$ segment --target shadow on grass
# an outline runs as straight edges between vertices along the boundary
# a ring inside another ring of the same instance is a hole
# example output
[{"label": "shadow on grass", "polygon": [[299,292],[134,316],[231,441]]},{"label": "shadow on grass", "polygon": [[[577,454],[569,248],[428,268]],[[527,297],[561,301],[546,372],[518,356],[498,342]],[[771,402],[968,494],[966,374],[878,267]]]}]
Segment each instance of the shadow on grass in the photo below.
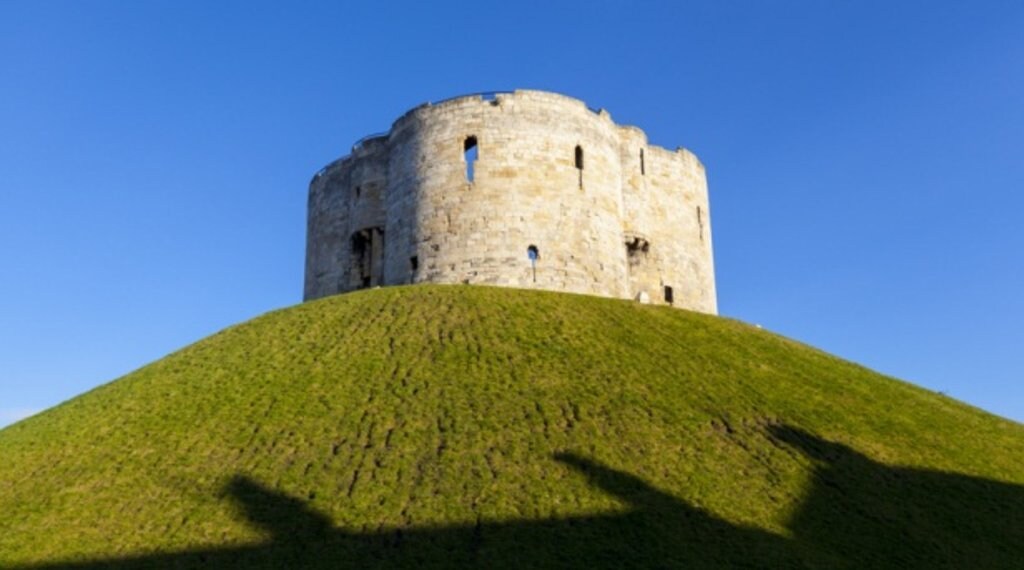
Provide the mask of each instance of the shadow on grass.
[{"label": "shadow on grass", "polygon": [[1024,568],[1024,486],[940,471],[888,466],[874,461],[844,445],[825,440],[798,429],[786,426],[770,428],[769,433],[778,441],[814,460],[815,467],[812,485],[788,525],[797,549],[810,550],[827,557],[816,559],[828,566],[845,565],[858,568],[969,569],[996,568]]},{"label": "shadow on grass", "polygon": [[559,454],[554,458],[585,475],[592,484],[630,505],[625,512],[588,516],[395,529],[357,533],[334,528],[330,519],[308,507],[303,501],[272,491],[245,477],[235,477],[227,490],[251,522],[273,537],[265,543],[112,559],[22,567],[55,569],[226,568],[492,567],[643,568],[779,568],[783,567],[1018,568],[1024,559],[1024,487],[948,473],[888,467],[873,461],[844,445],[829,442],[792,427],[773,427],[768,434],[786,448],[806,455],[815,462],[813,485],[790,524],[791,538],[729,523],[662,492],[635,477],[574,454]]}]

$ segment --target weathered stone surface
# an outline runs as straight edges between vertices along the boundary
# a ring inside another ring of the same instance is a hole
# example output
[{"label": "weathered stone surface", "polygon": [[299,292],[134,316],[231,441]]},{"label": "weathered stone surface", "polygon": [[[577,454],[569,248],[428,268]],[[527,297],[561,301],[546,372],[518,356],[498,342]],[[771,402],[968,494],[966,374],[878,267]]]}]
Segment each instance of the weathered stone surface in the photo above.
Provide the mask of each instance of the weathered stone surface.
[{"label": "weathered stone surface", "polygon": [[[523,90],[486,97],[475,95],[419,106],[398,119],[387,134],[360,141],[349,155],[327,166],[313,178],[310,188],[304,299],[308,300],[369,286],[430,282],[484,284],[563,291],[651,301],[711,313],[717,313],[707,188],[703,165],[685,148],[673,151],[647,144],[646,135],[636,127],[616,125],[606,111],[593,112],[581,101],[553,93]],[[476,143],[472,182],[468,179],[465,152],[468,138]],[[538,251],[534,262],[527,253],[532,245]]]}]

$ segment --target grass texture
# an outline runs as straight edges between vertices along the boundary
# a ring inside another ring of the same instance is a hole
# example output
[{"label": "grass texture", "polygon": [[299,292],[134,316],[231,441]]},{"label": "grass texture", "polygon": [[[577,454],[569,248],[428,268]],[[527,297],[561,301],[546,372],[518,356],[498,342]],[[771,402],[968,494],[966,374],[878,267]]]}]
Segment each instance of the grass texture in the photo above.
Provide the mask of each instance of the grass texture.
[{"label": "grass texture", "polygon": [[143,368],[0,432],[0,568],[355,568],[376,567],[765,568],[1020,568],[1024,561],[1024,426],[736,321],[667,308],[576,295],[469,286],[413,286],[364,291],[281,309],[217,333]]}]

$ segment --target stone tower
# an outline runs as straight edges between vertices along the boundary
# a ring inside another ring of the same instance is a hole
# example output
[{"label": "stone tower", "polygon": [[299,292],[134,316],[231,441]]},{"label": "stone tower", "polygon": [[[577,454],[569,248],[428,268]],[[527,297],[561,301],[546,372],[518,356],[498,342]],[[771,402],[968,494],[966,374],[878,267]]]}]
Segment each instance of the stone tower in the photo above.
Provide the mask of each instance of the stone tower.
[{"label": "stone tower", "polygon": [[468,283],[551,290],[642,300],[710,313],[717,313],[705,168],[692,153],[682,148],[672,151],[648,144],[642,129],[614,124],[608,112],[589,109],[582,101],[549,92],[521,90],[512,92],[459,97],[414,108],[395,121],[387,133],[366,137],[354,145],[351,154],[331,163],[314,176],[309,191],[304,300],[308,300],[367,287],[419,283]]}]

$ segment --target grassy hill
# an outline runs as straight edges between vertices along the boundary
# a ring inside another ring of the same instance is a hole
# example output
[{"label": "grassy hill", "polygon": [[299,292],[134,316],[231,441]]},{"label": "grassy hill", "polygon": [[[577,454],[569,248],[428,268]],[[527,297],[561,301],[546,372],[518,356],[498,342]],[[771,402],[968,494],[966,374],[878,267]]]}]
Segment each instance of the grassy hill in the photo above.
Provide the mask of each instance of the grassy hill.
[{"label": "grassy hill", "polygon": [[89,568],[207,567],[248,568],[405,566],[610,567],[1020,568],[1024,563],[1024,427],[748,325],[726,319],[609,299],[493,288],[416,286],[359,292],[280,310],[237,325],[37,416],[0,430],[0,567]]}]

